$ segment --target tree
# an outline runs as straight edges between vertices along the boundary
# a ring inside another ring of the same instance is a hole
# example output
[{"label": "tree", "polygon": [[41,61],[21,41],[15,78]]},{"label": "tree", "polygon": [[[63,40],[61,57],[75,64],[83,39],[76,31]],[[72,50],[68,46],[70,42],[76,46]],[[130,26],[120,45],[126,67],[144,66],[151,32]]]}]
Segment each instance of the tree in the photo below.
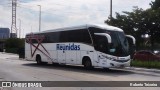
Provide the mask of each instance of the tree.
[{"label": "tree", "polygon": [[18,51],[20,48],[24,48],[24,39],[12,38],[8,39],[5,41],[5,44],[6,52],[13,53],[18,53]]},{"label": "tree", "polygon": [[159,37],[160,33],[160,0],[155,0],[155,1],[150,3],[152,11],[155,13],[152,15],[155,19],[155,29],[157,29],[155,33],[154,38],[158,39],[156,40],[159,44],[160,42],[160,35]]},{"label": "tree", "polygon": [[134,36],[135,38],[136,36],[137,44],[138,48],[143,42],[143,40],[141,36],[145,34],[148,34],[150,37],[150,39],[152,50],[154,46],[154,42],[155,43],[159,42],[160,44],[160,35],[159,37],[160,33],[160,1],[158,0],[154,1],[156,2],[151,2],[151,8],[146,10],[140,9],[142,8],[134,7],[134,8],[132,12],[126,12],[126,11],[121,15],[118,13],[116,13],[116,17],[111,19],[110,17],[106,22],[108,24],[122,28],[126,34],[130,34]]},{"label": "tree", "polygon": [[160,9],[160,0],[155,0],[155,1],[150,3],[152,9],[157,10],[155,9]]},{"label": "tree", "polygon": [[115,26],[120,28],[123,29],[126,34],[128,34],[133,35],[136,39],[137,40],[136,44],[138,44],[135,46],[141,46],[139,45],[143,42],[143,38],[142,40],[141,35],[145,34],[144,33],[143,30],[145,30],[140,28],[143,28],[139,26],[142,25],[140,26],[145,25],[141,22],[144,20],[142,20],[143,18],[142,17],[144,16],[140,15],[144,10],[140,8],[136,7],[135,6],[132,12],[128,12],[124,11],[123,14],[123,15],[118,14],[120,13],[116,13],[116,17],[111,19],[110,17],[106,22],[107,24]]}]

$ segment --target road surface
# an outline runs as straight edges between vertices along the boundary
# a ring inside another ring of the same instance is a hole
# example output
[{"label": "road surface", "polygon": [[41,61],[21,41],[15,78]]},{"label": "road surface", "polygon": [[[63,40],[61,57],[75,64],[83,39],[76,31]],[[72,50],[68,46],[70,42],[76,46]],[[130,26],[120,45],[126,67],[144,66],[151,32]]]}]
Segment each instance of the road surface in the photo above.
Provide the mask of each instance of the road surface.
[{"label": "road surface", "polygon": [[[37,65],[36,62],[23,60],[19,60],[17,55],[14,54],[0,53],[0,81],[159,81],[160,79],[160,73],[158,72],[139,71],[135,70],[128,70],[112,69],[108,71],[101,69],[86,70],[82,67],[78,66],[72,66],[66,65],[68,66],[60,65],[50,65],[52,64],[46,65]],[[160,90],[158,87],[113,87],[115,88],[111,87],[58,87],[48,88],[42,87],[44,88],[0,88],[0,90],[58,90],[104,90],[149,90]]]}]

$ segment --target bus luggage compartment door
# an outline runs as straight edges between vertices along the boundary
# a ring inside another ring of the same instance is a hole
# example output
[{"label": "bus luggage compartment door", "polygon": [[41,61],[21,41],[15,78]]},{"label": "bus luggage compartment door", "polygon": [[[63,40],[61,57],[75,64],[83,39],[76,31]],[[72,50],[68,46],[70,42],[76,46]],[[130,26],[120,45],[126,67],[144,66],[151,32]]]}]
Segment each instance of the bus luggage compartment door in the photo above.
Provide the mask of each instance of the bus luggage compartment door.
[{"label": "bus luggage compartment door", "polygon": [[66,56],[65,58],[66,54],[65,52],[67,51],[64,50],[59,50],[57,51],[58,53],[58,63],[66,63]]},{"label": "bus luggage compartment door", "polygon": [[66,63],[71,64],[76,64],[77,56],[77,51],[66,51]]}]

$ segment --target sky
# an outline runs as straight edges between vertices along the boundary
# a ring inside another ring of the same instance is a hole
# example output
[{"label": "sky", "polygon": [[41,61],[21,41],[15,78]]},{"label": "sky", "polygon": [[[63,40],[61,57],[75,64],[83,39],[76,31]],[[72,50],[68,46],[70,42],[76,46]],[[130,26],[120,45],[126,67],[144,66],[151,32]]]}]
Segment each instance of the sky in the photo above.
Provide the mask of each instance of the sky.
[{"label": "sky", "polygon": [[[34,32],[38,32],[39,30],[39,15],[40,7],[37,5],[41,5],[41,31],[71,26],[81,25],[89,23],[100,24],[104,24],[104,21],[109,17],[110,11],[110,0],[17,0],[17,21],[16,25],[19,33],[19,29],[21,29],[21,37],[24,37],[26,33]],[[156,0],[112,0],[113,4],[113,16],[115,16],[115,12],[122,13],[122,11],[132,11],[133,7],[133,6],[137,6],[140,8],[145,9],[143,10],[150,8],[149,2],[154,1]],[[12,17],[12,8],[11,6],[12,0],[0,0],[0,27],[10,28],[11,27]]]}]

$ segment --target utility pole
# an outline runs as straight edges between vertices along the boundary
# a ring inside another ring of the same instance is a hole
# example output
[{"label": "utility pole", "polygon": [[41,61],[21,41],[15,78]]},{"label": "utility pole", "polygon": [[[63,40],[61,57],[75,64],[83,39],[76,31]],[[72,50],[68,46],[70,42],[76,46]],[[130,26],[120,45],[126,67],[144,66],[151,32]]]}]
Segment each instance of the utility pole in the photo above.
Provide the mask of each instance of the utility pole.
[{"label": "utility pole", "polygon": [[19,19],[19,38],[21,38],[21,19]]},{"label": "utility pole", "polygon": [[41,5],[37,5],[39,6],[39,33],[41,30]]},{"label": "utility pole", "polygon": [[112,20],[112,0],[110,0],[110,17]]},{"label": "utility pole", "polygon": [[12,38],[16,38],[17,37],[17,33],[16,20],[16,10],[17,4],[17,0],[12,0],[12,18],[11,31],[10,37]]}]

